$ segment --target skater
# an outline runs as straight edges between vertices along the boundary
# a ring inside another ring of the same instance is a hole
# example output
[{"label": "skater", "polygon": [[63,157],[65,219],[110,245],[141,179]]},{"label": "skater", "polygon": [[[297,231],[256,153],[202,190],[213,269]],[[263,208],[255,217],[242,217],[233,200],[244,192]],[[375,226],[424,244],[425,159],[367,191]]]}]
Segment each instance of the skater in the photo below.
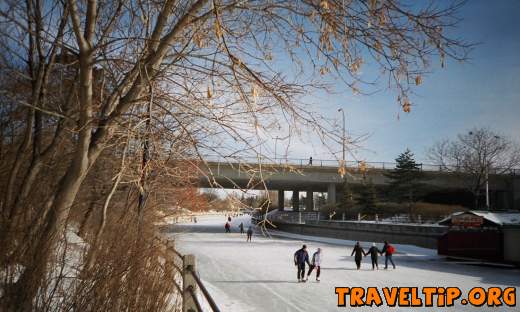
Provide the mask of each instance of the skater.
[{"label": "skater", "polygon": [[229,222],[226,222],[225,227],[225,231],[226,233],[230,233],[231,231],[230,230],[230,226]]},{"label": "skater", "polygon": [[242,221],[239,226],[240,230],[240,233],[243,234],[244,232],[244,226]]},{"label": "skater", "polygon": [[306,245],[303,245],[302,248],[295,252],[294,257],[294,262],[297,267],[297,272],[298,282],[306,282],[305,275],[305,263],[306,263],[310,266],[308,254],[306,249],[307,249]]},{"label": "skater", "polygon": [[313,254],[310,267],[307,274],[307,279],[308,281],[309,277],[314,269],[315,267],[316,269],[316,281],[319,282],[321,262],[322,259],[321,248],[317,248],[317,251]]},{"label": "skater", "polygon": [[355,261],[358,271],[360,268],[360,267],[363,255],[365,254],[363,248],[361,247],[359,242],[357,242],[352,252],[351,256],[355,254]]},{"label": "skater", "polygon": [[194,224],[195,223],[197,223],[197,219],[195,216],[193,219]]},{"label": "skater", "polygon": [[251,242],[253,232],[252,227],[253,226],[249,226],[249,227],[247,231],[247,238],[246,242]]},{"label": "skater", "polygon": [[231,222],[232,218],[231,220],[231,216],[228,216],[228,220],[227,218],[228,222]]},{"label": "skater", "polygon": [[378,254],[382,252],[377,248],[376,243],[372,243],[372,245],[365,255],[366,257],[369,253],[371,257],[372,267],[372,268],[374,271],[376,267],[378,271]]},{"label": "skater", "polygon": [[395,248],[386,241],[384,241],[384,245],[382,251],[381,250],[381,255],[385,254],[385,265],[384,269],[386,270],[388,267],[388,261],[390,261],[393,266],[394,270],[396,267],[393,261],[392,256],[394,254],[395,250]]}]

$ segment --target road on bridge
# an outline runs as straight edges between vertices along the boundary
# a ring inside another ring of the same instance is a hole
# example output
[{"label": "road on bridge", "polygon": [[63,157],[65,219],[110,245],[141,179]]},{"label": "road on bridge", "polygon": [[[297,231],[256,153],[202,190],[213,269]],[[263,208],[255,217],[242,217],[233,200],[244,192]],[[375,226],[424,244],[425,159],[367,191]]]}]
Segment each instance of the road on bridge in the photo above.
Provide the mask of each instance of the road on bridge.
[{"label": "road on bridge", "polygon": [[[224,234],[225,216],[199,216],[197,224],[178,224],[172,227],[171,236],[175,238],[177,249],[184,254],[196,254],[197,268],[202,279],[222,311],[267,311],[271,312],[292,311],[342,311],[348,309],[337,307],[336,287],[387,287],[461,287],[463,299],[472,287],[516,287],[517,295],[520,285],[520,270],[516,269],[478,266],[449,262],[436,256],[436,251],[407,245],[396,245],[397,253],[394,258],[398,269],[381,270],[384,266],[384,258],[380,256],[380,271],[372,271],[369,259],[364,257],[361,270],[357,271],[351,254],[353,242],[349,241],[310,237],[278,232],[271,238],[255,233],[252,243],[247,243],[245,235],[238,234],[238,225],[242,222],[247,226],[250,221],[248,217],[239,217],[232,220],[232,234]],[[314,281],[314,273],[307,283],[298,283],[292,254],[303,244],[307,244],[310,256],[320,246],[323,251],[322,274],[320,284]],[[492,308],[476,308],[469,305],[464,306],[457,302],[454,311],[485,311]],[[383,311],[411,311],[410,308],[390,308],[383,305],[379,309]],[[515,308],[503,306],[495,310],[513,311]],[[361,242],[366,251],[372,242]],[[420,311],[433,311],[438,309],[421,307]],[[355,310],[364,311],[371,308],[362,307]]]}]

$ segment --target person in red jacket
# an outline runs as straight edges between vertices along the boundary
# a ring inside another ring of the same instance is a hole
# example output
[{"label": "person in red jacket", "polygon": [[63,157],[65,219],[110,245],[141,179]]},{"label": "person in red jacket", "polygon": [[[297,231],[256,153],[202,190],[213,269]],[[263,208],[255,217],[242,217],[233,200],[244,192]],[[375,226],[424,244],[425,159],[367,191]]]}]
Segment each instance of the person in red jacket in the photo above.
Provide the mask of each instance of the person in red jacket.
[{"label": "person in red jacket", "polygon": [[381,250],[381,255],[385,254],[385,265],[384,269],[387,269],[388,267],[388,261],[390,261],[393,266],[394,270],[396,267],[393,261],[392,256],[395,251],[395,248],[386,241],[384,241],[384,245],[382,251]]},{"label": "person in red jacket", "polygon": [[225,231],[226,233],[230,233],[231,231],[230,230],[230,226],[229,222],[226,222],[225,227]]}]

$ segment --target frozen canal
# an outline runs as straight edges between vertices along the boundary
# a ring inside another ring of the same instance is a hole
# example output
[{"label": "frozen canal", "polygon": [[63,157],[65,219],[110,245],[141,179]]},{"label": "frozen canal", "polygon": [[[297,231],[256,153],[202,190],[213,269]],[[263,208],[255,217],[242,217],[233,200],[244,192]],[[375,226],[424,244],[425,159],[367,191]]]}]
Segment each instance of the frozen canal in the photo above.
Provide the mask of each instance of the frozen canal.
[{"label": "frozen canal", "polygon": [[[520,270],[516,269],[478,266],[448,262],[436,256],[436,251],[404,245],[395,245],[398,253],[393,256],[398,269],[381,270],[384,266],[384,257],[379,257],[380,270],[372,271],[369,257],[363,259],[361,270],[357,271],[351,254],[353,242],[342,240],[308,237],[285,233],[274,233],[272,238],[264,237],[255,232],[252,243],[247,243],[245,235],[238,234],[238,226],[242,221],[247,227],[249,220],[245,217],[235,218],[232,222],[232,234],[224,234],[225,216],[199,216],[197,224],[180,224],[175,226],[175,233],[170,234],[175,237],[177,248],[184,254],[196,254],[198,272],[220,308],[223,312],[232,311],[340,311],[352,309],[362,311],[375,308],[366,307],[354,308],[337,307],[337,297],[335,287],[407,287],[460,287],[463,299],[472,287],[516,287],[517,297],[520,284]],[[315,283],[314,274],[307,283],[298,283],[293,258],[293,253],[303,245],[307,244],[310,257],[317,247],[321,247],[323,254],[321,282]],[[498,308],[462,306],[458,300],[453,308],[442,308],[453,311],[517,311],[518,307],[503,306]],[[387,307],[383,304],[378,310],[405,311],[434,311],[440,308]],[[372,242],[361,242],[365,252]]]}]

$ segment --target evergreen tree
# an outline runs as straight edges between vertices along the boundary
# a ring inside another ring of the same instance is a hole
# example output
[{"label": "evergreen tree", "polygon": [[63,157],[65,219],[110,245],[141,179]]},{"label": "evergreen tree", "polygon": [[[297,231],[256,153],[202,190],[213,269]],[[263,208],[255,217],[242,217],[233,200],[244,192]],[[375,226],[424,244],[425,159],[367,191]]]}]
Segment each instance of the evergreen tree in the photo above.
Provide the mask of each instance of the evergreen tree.
[{"label": "evergreen tree", "polygon": [[348,182],[347,183],[346,175],[343,179],[342,190],[342,194],[339,205],[340,211],[345,214],[345,215],[347,219],[349,218],[353,208],[355,204],[355,202],[353,198],[353,193]]},{"label": "evergreen tree", "polygon": [[358,188],[358,192],[357,202],[360,206],[362,213],[369,214],[374,214],[378,212],[377,205],[377,193],[374,185],[371,179],[366,180],[364,178],[363,184]]},{"label": "evergreen tree", "polygon": [[390,198],[397,202],[407,204],[410,216],[411,216],[414,204],[420,195],[424,186],[423,182],[425,178],[423,173],[419,164],[416,163],[413,153],[407,148],[405,152],[400,154],[396,159],[396,168],[393,170],[384,174],[390,181],[388,185]]}]

